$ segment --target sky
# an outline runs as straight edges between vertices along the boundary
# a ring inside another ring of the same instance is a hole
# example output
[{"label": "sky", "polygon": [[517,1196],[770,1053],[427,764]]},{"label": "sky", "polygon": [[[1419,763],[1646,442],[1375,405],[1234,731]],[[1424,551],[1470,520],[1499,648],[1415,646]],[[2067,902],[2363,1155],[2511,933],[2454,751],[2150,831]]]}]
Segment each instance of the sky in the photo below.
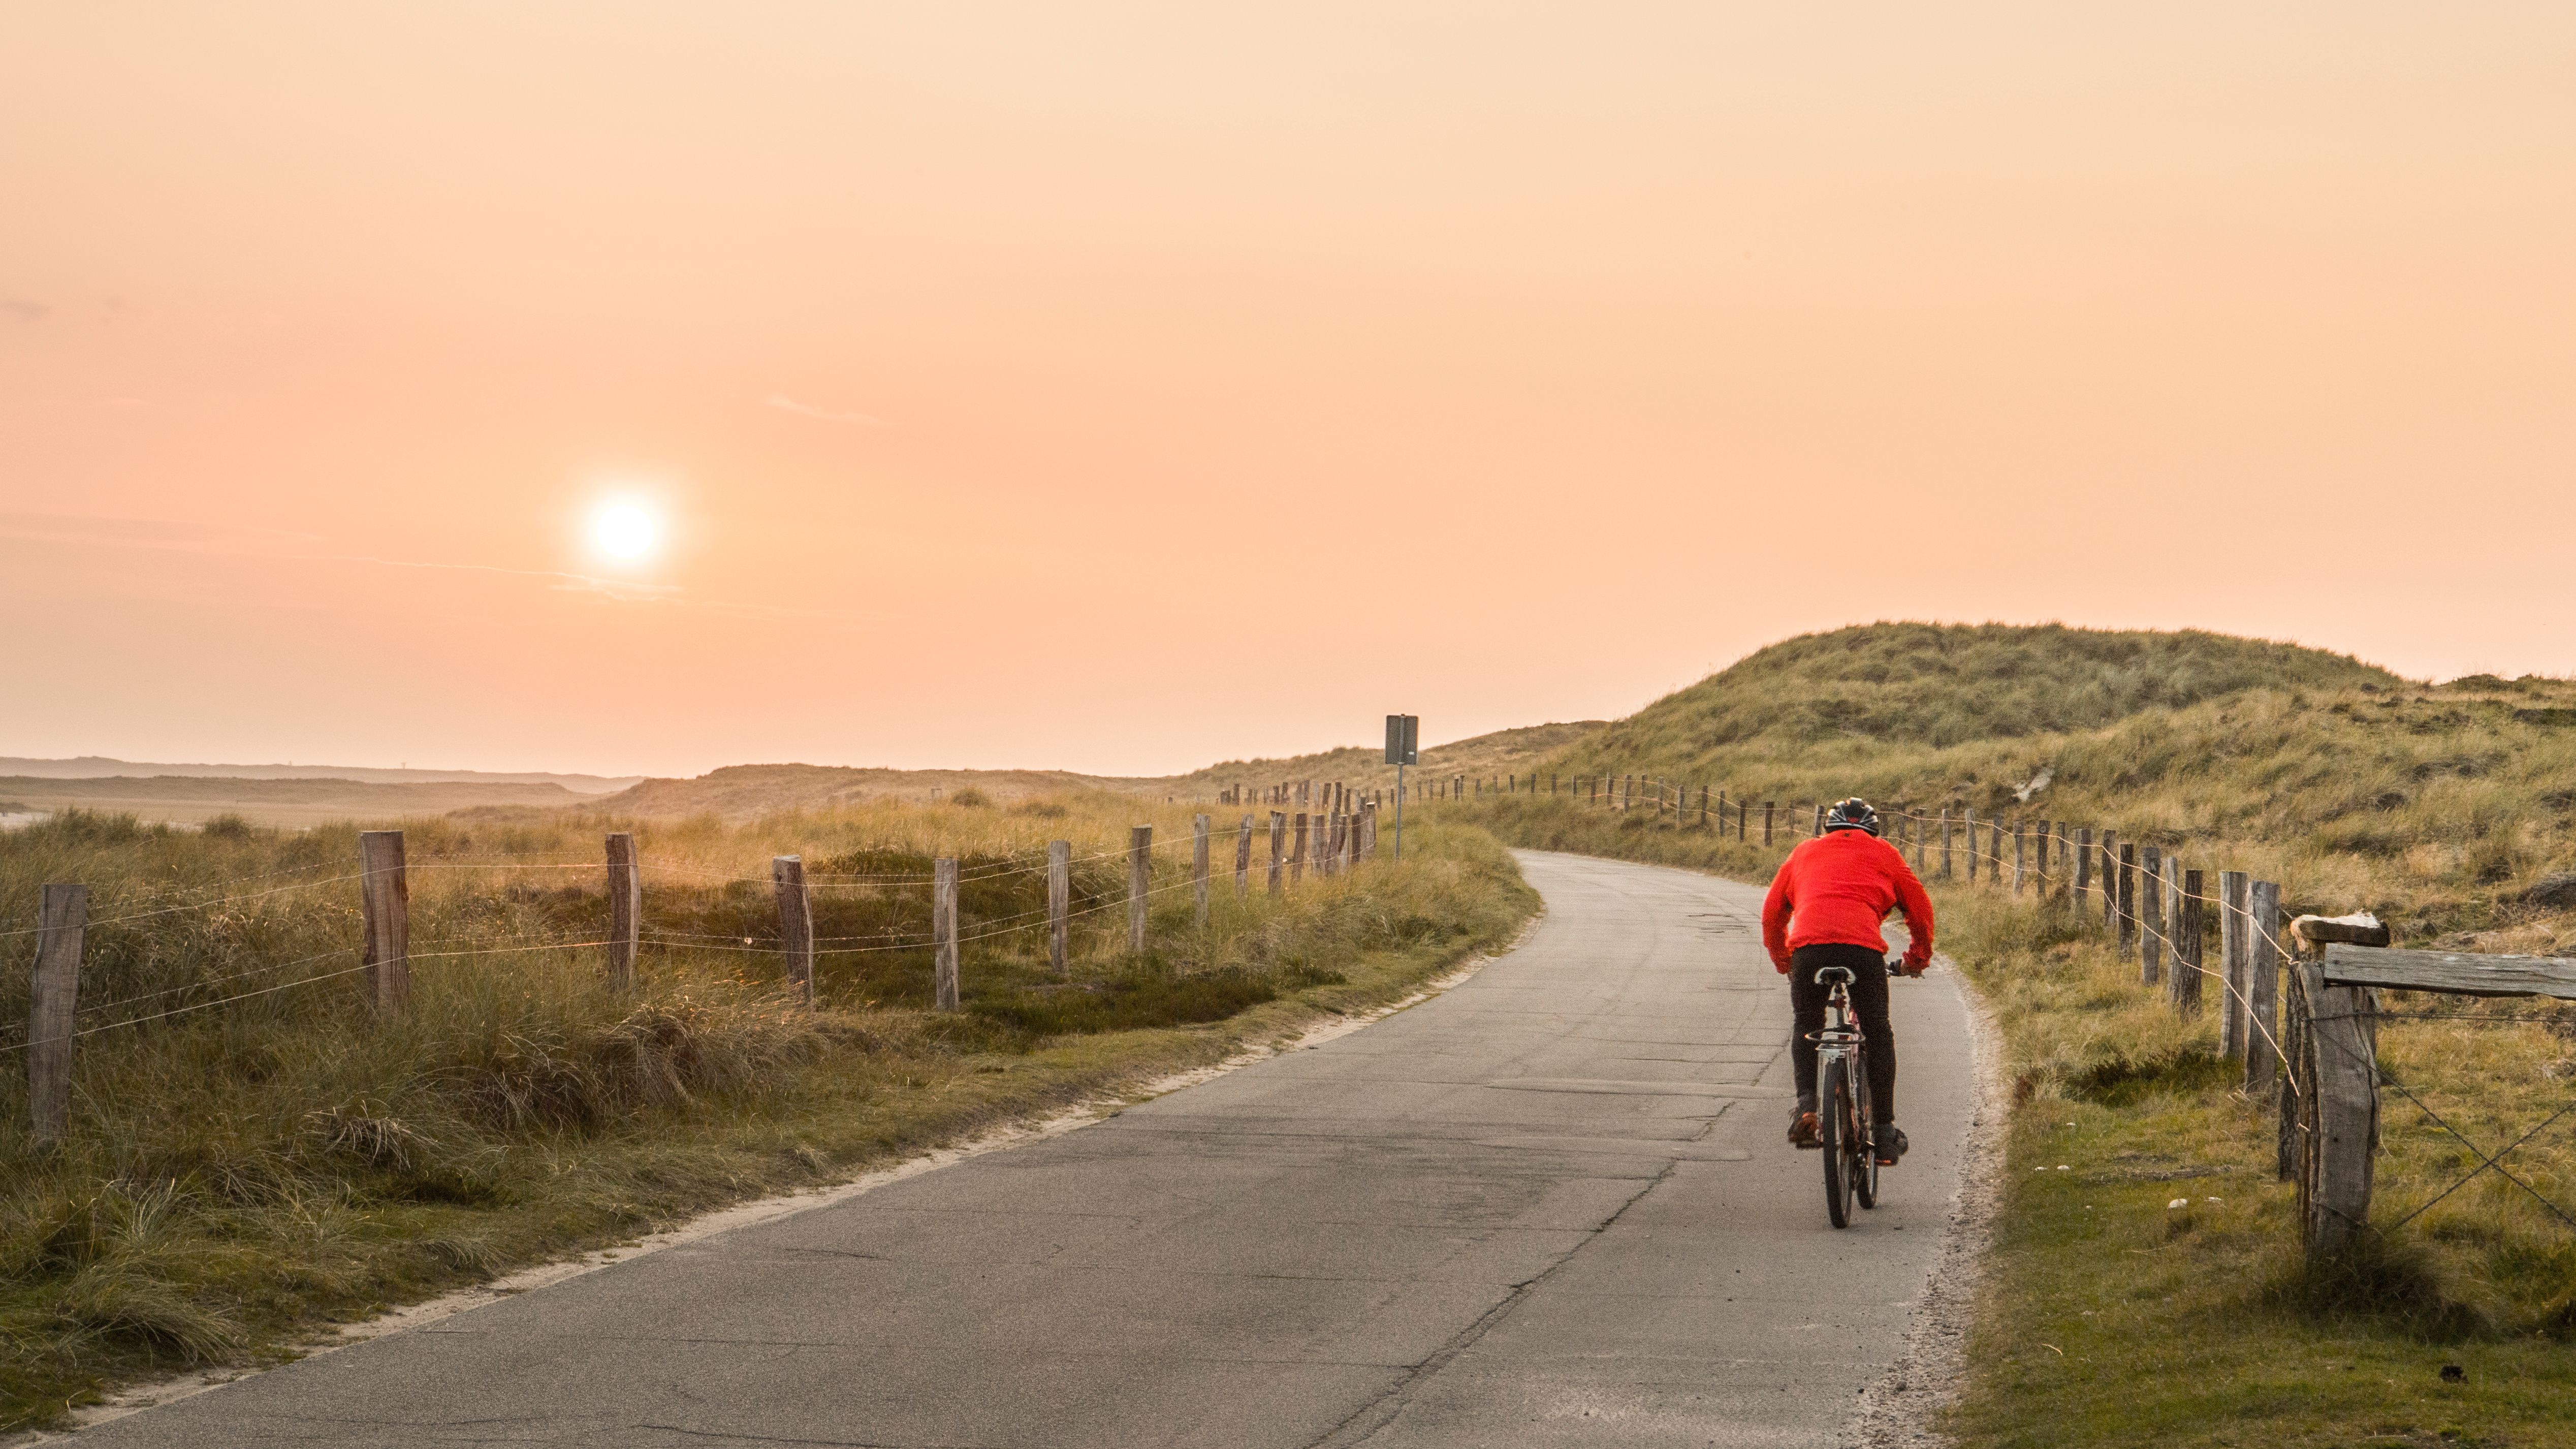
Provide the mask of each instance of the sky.
[{"label": "sky", "polygon": [[[2205,628],[2318,644],[2419,676],[2576,672],[2568,546],[2576,496],[2576,8],[2560,4],[1568,4],[160,3],[14,7],[0,52],[0,612],[13,647],[0,754],[684,774],[758,761],[1153,773],[1376,739],[1385,712],[1418,713],[1426,743],[1516,724],[1620,715],[1784,636],[1886,618]],[[597,547],[597,511],[623,503],[653,536],[633,559]]]}]

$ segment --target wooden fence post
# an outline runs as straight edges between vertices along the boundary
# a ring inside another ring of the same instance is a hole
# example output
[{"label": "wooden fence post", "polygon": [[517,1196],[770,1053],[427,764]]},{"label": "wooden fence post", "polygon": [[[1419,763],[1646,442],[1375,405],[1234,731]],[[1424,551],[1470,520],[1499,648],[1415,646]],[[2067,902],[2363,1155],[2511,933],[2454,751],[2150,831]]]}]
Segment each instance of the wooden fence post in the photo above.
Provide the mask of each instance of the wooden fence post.
[{"label": "wooden fence post", "polygon": [[2245,1014],[2243,1000],[2247,951],[2246,917],[2249,877],[2243,871],[2221,871],[2219,881],[2220,934],[2222,951],[2220,977],[2222,989],[2221,1012],[2221,1048],[2223,1057],[2241,1059],[2245,1051]]},{"label": "wooden fence post", "polygon": [[2025,874],[2026,828],[2017,821],[2012,833],[2013,849],[2011,892],[2016,897],[2022,896],[2025,888]]},{"label": "wooden fence post", "polygon": [[2267,881],[2250,881],[2248,888],[2249,925],[2246,933],[2247,969],[2244,987],[2248,1020],[2244,1035],[2245,1056],[2243,1086],[2250,1097],[2270,1093],[2274,1088],[2277,1059],[2277,993],[2282,960],[2281,942],[2282,926],[2279,884]]},{"label": "wooden fence post", "polygon": [[814,947],[812,917],[802,859],[797,854],[773,857],[772,878],[778,917],[785,985],[790,995],[809,1007],[814,1003]]},{"label": "wooden fence post", "polygon": [[1913,868],[1918,880],[1923,876],[1927,864],[1926,821],[1922,815],[1917,813],[1909,815],[1913,852]]},{"label": "wooden fence post", "polygon": [[1194,815],[1193,834],[1193,857],[1195,925],[1203,931],[1207,926],[1209,913],[1210,851],[1211,817],[1204,814]]},{"label": "wooden fence post", "polygon": [[31,1137],[39,1148],[59,1147],[68,1132],[79,970],[84,952],[88,904],[85,884],[47,883],[42,887],[35,959],[31,982],[26,1038]]},{"label": "wooden fence post", "polygon": [[2120,848],[2117,881],[2117,948],[2122,961],[2136,961],[2138,952],[2137,883],[2137,848],[2134,843],[2123,842]]},{"label": "wooden fence post", "polygon": [[2302,1110],[2306,1128],[2298,1192],[2307,1250],[2312,1259],[2333,1257],[2366,1232],[2378,1135],[2375,1041],[2375,1001],[2368,987],[2325,987],[2321,966],[2304,963],[2300,966],[2307,1016],[2300,1035],[2309,1061],[2299,1074],[2310,1084]]},{"label": "wooden fence post", "polygon": [[2076,848],[2071,887],[2071,898],[2080,917],[2088,908],[2094,864],[2093,845],[2093,830],[2089,827],[2081,827],[2076,832],[2078,843]]},{"label": "wooden fence post", "polygon": [[[2175,924],[2174,939],[2176,962],[2169,984],[2169,1000],[2177,1014],[2188,1018],[2199,1014],[2205,963],[2205,920],[2202,898],[2205,878],[2200,870],[2180,871],[2179,888],[2170,894]],[[2168,857],[2165,864],[2169,884],[2177,879],[2174,858]]]},{"label": "wooden fence post", "polygon": [[1824,825],[1827,806],[1822,804],[1814,805],[1811,838],[1821,838],[1824,832]]},{"label": "wooden fence post", "polygon": [[2099,835],[2100,863],[2100,884],[2104,900],[2103,923],[2106,934],[2116,934],[2120,907],[2118,887],[2118,867],[2119,855],[2116,832],[2106,829]]},{"label": "wooden fence post", "polygon": [[2163,980],[2164,930],[2162,857],[2159,847],[2145,846],[2139,849],[2140,878],[2139,883],[2138,927],[2140,936],[2141,985],[2158,985]]},{"label": "wooden fence post", "polygon": [[1049,841],[1047,849],[1047,906],[1049,925],[1049,965],[1058,976],[1067,972],[1069,963],[1070,879],[1071,842],[1064,840]]},{"label": "wooden fence post", "polygon": [[1284,811],[1274,810],[1270,812],[1267,881],[1267,893],[1275,898],[1283,892],[1288,819]]},{"label": "wooden fence post", "polygon": [[617,832],[606,835],[607,890],[610,913],[607,954],[607,982],[613,990],[624,991],[633,988],[640,947],[640,871],[633,833]]},{"label": "wooden fence post", "polygon": [[372,1007],[379,1016],[397,1015],[408,1008],[408,892],[403,831],[366,831],[360,834],[365,973]]},{"label": "wooden fence post", "polygon": [[1303,883],[1308,849],[1309,819],[1307,812],[1299,811],[1292,816],[1292,837],[1288,862],[1289,880],[1292,887]]},{"label": "wooden fence post", "polygon": [[1129,932],[1128,950],[1132,953],[1143,953],[1146,943],[1153,829],[1151,825],[1131,826],[1129,851],[1130,885],[1128,908]]},{"label": "wooden fence post", "polygon": [[953,1012],[960,1009],[960,972],[958,918],[959,875],[958,860],[951,858],[939,858],[934,860],[933,919],[935,950],[934,982],[935,1010]]},{"label": "wooden fence post", "polygon": [[1972,884],[1978,879],[1980,846],[1977,837],[1976,819],[1972,808],[1962,808],[1965,822],[1966,860],[1966,880]]},{"label": "wooden fence post", "polygon": [[1241,817],[1234,870],[1238,899],[1247,897],[1254,825],[1254,817],[1247,813]]},{"label": "wooden fence post", "polygon": [[1765,801],[1765,823],[1764,844],[1766,848],[1772,846],[1774,839],[1775,802]]}]

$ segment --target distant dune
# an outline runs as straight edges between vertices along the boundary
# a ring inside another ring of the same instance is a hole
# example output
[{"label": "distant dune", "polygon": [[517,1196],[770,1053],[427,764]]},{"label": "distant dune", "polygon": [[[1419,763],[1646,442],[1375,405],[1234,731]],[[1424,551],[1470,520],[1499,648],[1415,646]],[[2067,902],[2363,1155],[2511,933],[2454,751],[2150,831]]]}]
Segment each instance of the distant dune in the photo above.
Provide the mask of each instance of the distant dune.
[{"label": "distant dune", "polygon": [[[709,814],[735,819],[877,799],[934,800],[972,788],[996,803],[1079,790],[1101,790],[1157,799],[1213,801],[1224,787],[1306,779],[1371,789],[1392,782],[1380,744],[1373,743],[1295,757],[1230,762],[1170,777],[1113,777],[1052,770],[925,770],[780,764],[729,766],[692,778],[605,778],[578,774],[365,769],[313,766],[143,765],[111,759],[35,760],[0,758],[0,798],[43,812],[77,808],[188,825],[231,813],[257,824],[300,827],[335,821],[392,819],[473,810],[586,810],[618,815],[666,817]],[[1603,727],[1597,721],[1511,728],[1423,750],[1423,770],[1436,774],[1511,772],[1580,741]]]},{"label": "distant dune", "polygon": [[319,765],[258,765],[137,763],[106,757],[59,759],[0,757],[0,776],[55,780],[180,777],[261,780],[325,780],[385,784],[428,784],[453,783],[528,785],[553,784],[577,794],[605,794],[632,787],[645,776],[606,777],[575,773],[535,772],[522,773]]},{"label": "distant dune", "polygon": [[272,779],[188,776],[118,777],[79,779],[0,776],[0,798],[39,812],[75,809],[134,815],[144,820],[190,824],[231,813],[268,825],[305,826],[329,821],[435,815],[468,808],[500,805],[562,808],[590,799],[556,784],[479,781],[427,783],[386,783],[332,779]]}]

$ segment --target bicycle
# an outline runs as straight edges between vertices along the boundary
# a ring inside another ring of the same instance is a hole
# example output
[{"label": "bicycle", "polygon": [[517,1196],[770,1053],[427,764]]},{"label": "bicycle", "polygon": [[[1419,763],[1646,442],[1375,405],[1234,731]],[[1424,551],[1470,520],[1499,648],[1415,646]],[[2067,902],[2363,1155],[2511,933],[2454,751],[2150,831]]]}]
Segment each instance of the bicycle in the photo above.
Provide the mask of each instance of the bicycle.
[{"label": "bicycle", "polygon": [[1865,1043],[1851,1010],[1848,988],[1855,979],[1850,968],[1835,966],[1818,969],[1815,980],[1829,986],[1826,1023],[1808,1038],[1816,1043],[1819,1112],[1828,1213],[1833,1227],[1848,1228],[1855,1200],[1865,1210],[1876,1206],[1879,1168],[1874,1135],[1874,1115],[1865,1060]]}]

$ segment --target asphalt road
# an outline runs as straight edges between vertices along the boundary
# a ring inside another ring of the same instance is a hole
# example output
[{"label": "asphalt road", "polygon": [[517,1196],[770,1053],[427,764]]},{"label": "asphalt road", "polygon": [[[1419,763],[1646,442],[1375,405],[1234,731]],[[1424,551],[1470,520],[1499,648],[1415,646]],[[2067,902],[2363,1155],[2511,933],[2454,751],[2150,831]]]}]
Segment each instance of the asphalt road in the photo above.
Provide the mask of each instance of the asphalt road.
[{"label": "asphalt road", "polygon": [[1956,985],[1943,974],[1893,985],[1911,1157],[1885,1176],[1884,1206],[1844,1233],[1827,1226],[1818,1156],[1785,1148],[1786,991],[1760,952],[1756,889],[1655,867],[1527,852],[1521,861],[1550,911],[1527,944],[1444,994],[1354,1033],[1170,1094],[1084,1129],[918,1175],[813,1211],[695,1241],[105,1424],[80,1436],[93,1449],[126,1446],[561,1444],[640,1446],[1075,1446],[1830,1445],[1898,1344],[1941,1241],[1972,1104],[1969,1031]]}]

